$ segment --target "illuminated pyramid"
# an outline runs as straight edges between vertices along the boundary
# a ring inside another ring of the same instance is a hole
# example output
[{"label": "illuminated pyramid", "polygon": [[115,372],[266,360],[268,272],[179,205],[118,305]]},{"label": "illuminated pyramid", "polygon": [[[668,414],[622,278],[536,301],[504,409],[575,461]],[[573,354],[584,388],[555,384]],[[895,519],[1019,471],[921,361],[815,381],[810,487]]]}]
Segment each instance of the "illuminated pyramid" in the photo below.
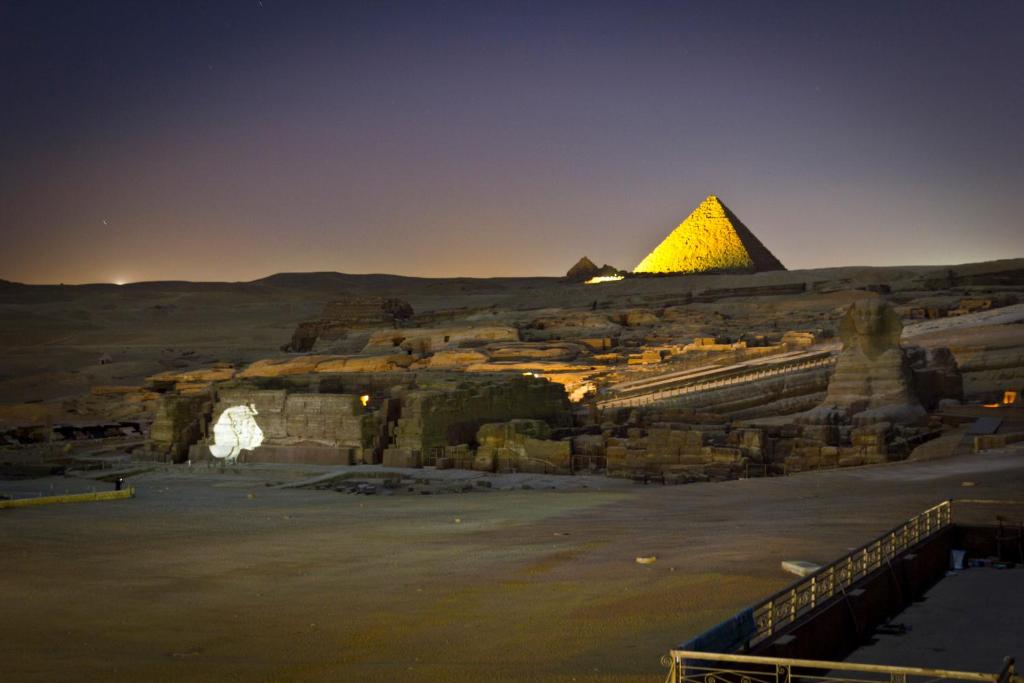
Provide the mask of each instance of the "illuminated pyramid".
[{"label": "illuminated pyramid", "polygon": [[716,196],[710,195],[650,253],[635,268],[634,273],[696,273],[712,271],[756,272],[760,271],[785,270],[784,266]]}]

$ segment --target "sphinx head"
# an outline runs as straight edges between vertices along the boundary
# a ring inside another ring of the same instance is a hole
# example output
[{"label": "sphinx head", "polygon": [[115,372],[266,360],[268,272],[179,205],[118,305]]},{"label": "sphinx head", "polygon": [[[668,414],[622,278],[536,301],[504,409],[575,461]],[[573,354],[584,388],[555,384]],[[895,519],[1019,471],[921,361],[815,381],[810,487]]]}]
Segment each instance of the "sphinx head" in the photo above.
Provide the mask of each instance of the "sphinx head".
[{"label": "sphinx head", "polygon": [[873,357],[891,348],[898,348],[902,331],[902,322],[894,310],[885,300],[878,298],[865,298],[857,301],[850,307],[840,323],[840,335],[844,342],[844,348],[856,347]]}]

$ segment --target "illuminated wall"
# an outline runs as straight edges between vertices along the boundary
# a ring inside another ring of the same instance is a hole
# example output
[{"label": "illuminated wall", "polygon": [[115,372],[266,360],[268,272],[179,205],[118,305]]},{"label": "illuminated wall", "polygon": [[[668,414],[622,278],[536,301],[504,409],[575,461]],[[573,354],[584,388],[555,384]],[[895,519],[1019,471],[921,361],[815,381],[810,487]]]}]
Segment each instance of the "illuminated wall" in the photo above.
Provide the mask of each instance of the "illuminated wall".
[{"label": "illuminated wall", "polygon": [[242,450],[254,450],[262,444],[264,436],[263,432],[256,422],[255,417],[258,413],[253,405],[237,405],[226,409],[221,413],[213,429],[214,442],[210,447],[210,452],[214,457],[225,459],[230,462],[236,460]]}]

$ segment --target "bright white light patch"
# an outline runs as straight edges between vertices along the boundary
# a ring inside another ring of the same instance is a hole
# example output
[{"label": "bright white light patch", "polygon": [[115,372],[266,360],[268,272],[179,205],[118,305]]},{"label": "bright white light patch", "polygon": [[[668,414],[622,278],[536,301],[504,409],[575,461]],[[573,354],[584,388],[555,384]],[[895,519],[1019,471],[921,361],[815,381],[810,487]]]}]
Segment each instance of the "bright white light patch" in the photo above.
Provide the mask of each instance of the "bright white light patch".
[{"label": "bright white light patch", "polygon": [[264,438],[263,432],[255,421],[255,416],[258,414],[254,405],[239,405],[228,408],[222,412],[214,426],[214,444],[210,446],[211,453],[214,457],[224,459],[230,462],[235,461],[242,450],[254,450],[260,446]]},{"label": "bright white light patch", "polygon": [[610,276],[596,276],[591,278],[584,283],[587,284],[595,284],[607,282],[619,281],[625,278],[621,275],[612,275]]}]

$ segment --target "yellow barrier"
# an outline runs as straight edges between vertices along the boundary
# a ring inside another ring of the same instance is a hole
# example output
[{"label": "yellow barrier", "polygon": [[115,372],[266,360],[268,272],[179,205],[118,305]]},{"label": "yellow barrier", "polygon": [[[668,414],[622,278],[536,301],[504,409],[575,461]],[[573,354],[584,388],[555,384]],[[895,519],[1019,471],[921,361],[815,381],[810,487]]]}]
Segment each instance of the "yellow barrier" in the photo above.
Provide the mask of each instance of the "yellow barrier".
[{"label": "yellow barrier", "polygon": [[109,491],[51,496],[5,500],[0,500],[0,509],[63,503],[74,503],[125,499],[134,497],[134,488],[130,487],[117,491]]}]

